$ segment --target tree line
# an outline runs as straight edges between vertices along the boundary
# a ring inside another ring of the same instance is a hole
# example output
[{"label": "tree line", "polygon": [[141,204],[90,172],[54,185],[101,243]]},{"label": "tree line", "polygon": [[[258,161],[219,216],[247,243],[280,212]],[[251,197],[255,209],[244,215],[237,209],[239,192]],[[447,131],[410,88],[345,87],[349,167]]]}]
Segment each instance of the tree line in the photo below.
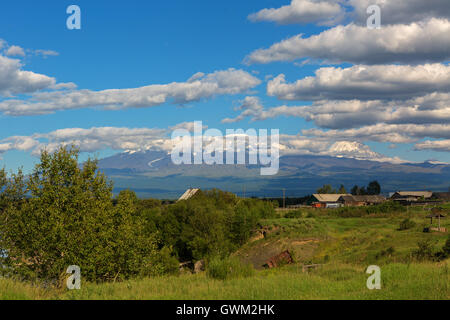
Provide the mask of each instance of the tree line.
[{"label": "tree line", "polygon": [[[368,187],[363,186],[361,187],[357,185],[356,185],[351,189],[350,193],[353,195],[379,195],[381,192],[381,186],[376,180],[371,182],[366,186]],[[341,184],[339,188],[337,190],[333,188],[331,184],[326,184],[317,190],[318,195],[319,194],[347,194],[347,191],[345,187]]]}]

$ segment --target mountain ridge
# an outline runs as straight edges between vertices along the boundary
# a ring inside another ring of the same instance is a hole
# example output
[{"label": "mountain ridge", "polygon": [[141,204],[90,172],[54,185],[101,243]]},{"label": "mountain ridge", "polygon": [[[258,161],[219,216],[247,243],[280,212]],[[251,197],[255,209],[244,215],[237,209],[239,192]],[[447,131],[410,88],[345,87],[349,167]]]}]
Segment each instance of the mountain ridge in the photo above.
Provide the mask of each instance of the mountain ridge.
[{"label": "mountain ridge", "polygon": [[286,189],[286,196],[302,196],[313,193],[318,188],[324,184],[331,184],[336,187],[342,184],[349,189],[355,184],[364,185],[373,180],[379,180],[385,193],[401,190],[418,190],[447,191],[450,184],[450,165],[428,161],[423,163],[395,163],[318,155],[285,155],[280,157],[280,168],[278,174],[273,176],[260,176],[260,165],[205,165],[176,165],[172,163],[170,153],[159,151],[145,151],[141,152],[124,152],[99,160],[99,168],[107,174],[115,183],[115,192],[125,189],[133,189],[140,197],[171,198],[176,199],[188,188],[193,187],[206,189],[217,188],[236,193],[240,195],[244,193],[248,196],[264,197],[279,197],[282,193],[282,189]]}]

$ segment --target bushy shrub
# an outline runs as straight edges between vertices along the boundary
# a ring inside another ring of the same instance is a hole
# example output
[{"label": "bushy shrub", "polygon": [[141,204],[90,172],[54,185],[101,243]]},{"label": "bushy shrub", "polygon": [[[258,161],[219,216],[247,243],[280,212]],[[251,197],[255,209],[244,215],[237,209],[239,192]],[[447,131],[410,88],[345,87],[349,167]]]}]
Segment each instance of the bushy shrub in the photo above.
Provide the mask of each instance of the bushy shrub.
[{"label": "bushy shrub", "polygon": [[378,253],[375,256],[375,257],[377,260],[383,257],[389,257],[393,256],[395,252],[395,248],[391,246],[391,247],[388,248],[384,250],[382,250]]},{"label": "bushy shrub", "polygon": [[235,278],[241,278],[248,277],[254,275],[255,271],[251,264],[245,264],[241,262],[238,258],[232,257],[222,259],[219,257],[215,257],[208,261],[206,270],[207,272],[207,276],[214,279],[225,280]]},{"label": "bushy shrub", "polygon": [[366,214],[368,214],[367,213],[363,207],[340,207],[342,208],[334,209],[331,211],[331,213],[337,215],[337,216],[347,218],[360,217]]},{"label": "bushy shrub", "polygon": [[406,210],[404,206],[397,202],[393,201],[387,201],[377,205],[357,207],[342,207],[334,210],[333,212],[337,215],[341,217],[360,217],[371,214],[386,214],[400,212],[405,212]]},{"label": "bushy shrub", "polygon": [[431,250],[432,257],[430,258],[428,253],[426,256],[428,259],[432,259],[436,261],[442,261],[450,257],[450,236],[449,236],[441,250],[438,251],[433,254],[433,253]]},{"label": "bushy shrub", "polygon": [[141,276],[151,276],[174,275],[179,275],[179,261],[173,255],[172,249],[167,247],[163,247],[163,248],[155,253],[148,261],[145,267],[142,269]]},{"label": "bushy shrub", "polygon": [[406,208],[398,202],[394,201],[387,201],[377,205],[364,207],[366,209],[366,213],[369,214],[375,214],[380,213],[385,214],[397,212],[405,212]]},{"label": "bushy shrub", "polygon": [[414,228],[416,225],[417,224],[413,221],[407,218],[408,219],[405,219],[400,223],[399,230],[406,230]]},{"label": "bushy shrub", "polygon": [[301,210],[292,210],[294,211],[290,211],[286,213],[284,217],[287,218],[301,218],[302,216],[303,215]]},{"label": "bushy shrub", "polygon": [[255,199],[241,199],[232,194],[216,190],[200,192],[187,201],[181,201],[173,205],[164,207],[160,215],[154,217],[156,227],[160,232],[164,245],[172,247],[181,261],[200,260],[208,257],[217,256],[226,257],[249,239],[256,228],[259,220],[263,218],[273,217],[275,213],[272,203]]},{"label": "bushy shrub", "polygon": [[433,260],[434,256],[434,247],[432,242],[429,238],[425,240],[421,241],[418,242],[418,247],[413,253],[415,257],[419,260],[423,261],[424,260]]},{"label": "bushy shrub", "polygon": [[0,216],[0,248],[4,254],[0,255],[0,264],[4,266],[1,270],[23,279],[44,280],[48,283],[58,283],[60,277],[70,265],[80,266],[83,279],[89,281],[103,281],[123,279],[140,274],[145,266],[154,264],[152,259],[158,252],[158,240],[156,234],[146,234],[143,230],[143,219],[137,214],[136,207],[137,198],[133,192],[125,191],[120,194],[115,208],[112,201],[112,185],[98,169],[96,161],[88,160],[80,167],[78,163],[78,149],[62,147],[53,154],[43,152],[39,163],[27,179],[21,173],[13,174],[2,191],[2,198],[6,198],[8,204]]},{"label": "bushy shrub", "polygon": [[316,218],[316,214],[314,214],[314,213],[310,211],[310,212],[307,213],[306,218]]},{"label": "bushy shrub", "polygon": [[449,236],[444,245],[442,249],[443,254],[445,258],[450,257],[450,236]]}]

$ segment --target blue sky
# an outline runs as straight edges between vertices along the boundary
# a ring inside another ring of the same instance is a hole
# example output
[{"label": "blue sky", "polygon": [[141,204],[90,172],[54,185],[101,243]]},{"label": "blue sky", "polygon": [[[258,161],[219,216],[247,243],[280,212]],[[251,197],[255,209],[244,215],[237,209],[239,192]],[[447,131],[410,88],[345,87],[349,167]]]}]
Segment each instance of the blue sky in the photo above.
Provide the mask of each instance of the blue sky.
[{"label": "blue sky", "polygon": [[[75,83],[76,89],[95,91],[134,88],[176,82],[184,83],[197,72],[208,74],[231,68],[243,71],[259,80],[259,84],[235,94],[218,94],[181,103],[166,102],[156,106],[107,110],[95,106],[55,111],[49,114],[11,115],[4,112],[0,115],[0,140],[8,145],[10,136],[30,137],[37,133],[44,134],[60,129],[101,127],[152,128],[166,129],[184,122],[202,120],[206,126],[224,130],[228,128],[280,128],[282,134],[295,136],[302,130],[314,128],[325,131],[332,129],[298,116],[280,116],[252,122],[250,116],[239,122],[223,123],[223,119],[236,117],[240,112],[235,110],[247,96],[258,97],[263,108],[310,105],[316,100],[301,99],[291,100],[267,94],[268,81],[283,73],[288,84],[312,75],[321,67],[349,68],[359,63],[350,61],[331,62],[311,55],[287,61],[282,59],[268,63],[244,63],[244,59],[257,49],[268,48],[274,44],[299,34],[306,38],[320,34],[339,25],[343,26],[351,22],[346,18],[332,25],[310,22],[299,16],[297,21],[287,23],[264,18],[258,19],[268,21],[251,21],[248,16],[265,8],[278,8],[289,5],[290,1],[249,0],[245,1],[185,1],[177,0],[169,2],[132,0],[126,1],[46,1],[16,0],[2,3],[0,13],[0,39],[5,40],[4,51],[13,45],[23,48],[25,55],[12,56],[2,53],[5,58],[20,60],[22,70],[54,78],[57,83]],[[418,137],[409,141],[403,140],[398,143],[358,137],[353,139],[368,146],[372,151],[387,157],[396,157],[410,161],[424,161],[429,159],[450,162],[450,152],[433,147],[414,150],[415,143],[445,139],[435,135],[431,137]],[[12,170],[22,165],[28,170],[37,159],[28,148],[10,148],[2,154],[1,164]],[[66,26],[66,7],[76,3],[81,9],[82,30],[68,30]],[[29,101],[34,93],[52,91],[49,87],[33,92],[0,95],[0,102],[14,99]],[[92,151],[100,157],[121,151],[107,144]],[[36,54],[34,50],[51,50],[59,54],[46,56]],[[447,118],[440,122],[433,120],[433,124],[448,124]],[[449,59],[434,62],[446,66]],[[305,59],[312,59],[307,64],[300,64]],[[421,64],[415,60],[414,66]],[[354,141],[347,137],[345,141]],[[337,130],[348,130],[343,127]]]}]

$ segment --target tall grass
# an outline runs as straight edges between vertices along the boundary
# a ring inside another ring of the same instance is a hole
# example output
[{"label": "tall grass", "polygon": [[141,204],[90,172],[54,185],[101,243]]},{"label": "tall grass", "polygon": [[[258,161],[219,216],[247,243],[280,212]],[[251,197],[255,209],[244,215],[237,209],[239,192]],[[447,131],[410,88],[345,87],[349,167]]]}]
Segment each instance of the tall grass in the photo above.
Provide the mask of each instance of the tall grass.
[{"label": "tall grass", "polygon": [[215,257],[208,263],[207,268],[207,275],[209,278],[223,280],[237,278],[243,278],[248,277],[254,275],[255,271],[252,265],[243,263],[236,257],[232,257],[224,259],[218,258],[220,257]]},{"label": "tall grass", "polygon": [[24,300],[49,299],[60,293],[56,290],[45,289],[37,285],[17,281],[10,279],[0,278],[0,300]]},{"label": "tall grass", "polygon": [[50,292],[23,284],[11,282],[7,280],[0,280],[0,296],[4,299],[103,299],[194,300],[224,299],[229,300],[241,299],[260,300],[272,299],[279,300],[322,299],[435,299],[445,300],[450,298],[450,261],[442,263],[392,264],[381,266],[381,278],[382,286],[381,290],[370,290],[366,288],[367,275],[364,267],[342,264],[333,264],[303,274],[301,267],[289,266],[275,270],[258,271],[251,276],[219,280],[209,278],[206,274],[174,276],[101,284],[83,283],[80,291]]}]

